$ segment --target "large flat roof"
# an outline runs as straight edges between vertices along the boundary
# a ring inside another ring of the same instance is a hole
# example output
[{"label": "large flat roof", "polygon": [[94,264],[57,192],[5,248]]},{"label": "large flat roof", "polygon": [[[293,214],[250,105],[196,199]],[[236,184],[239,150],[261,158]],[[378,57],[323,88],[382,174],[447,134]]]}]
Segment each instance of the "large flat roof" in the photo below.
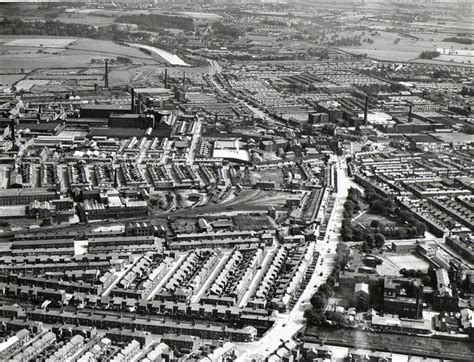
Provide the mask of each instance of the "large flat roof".
[{"label": "large flat roof", "polygon": [[82,106],[82,109],[99,110],[113,110],[126,111],[126,110],[130,111],[131,109],[131,105],[129,104],[86,104]]}]

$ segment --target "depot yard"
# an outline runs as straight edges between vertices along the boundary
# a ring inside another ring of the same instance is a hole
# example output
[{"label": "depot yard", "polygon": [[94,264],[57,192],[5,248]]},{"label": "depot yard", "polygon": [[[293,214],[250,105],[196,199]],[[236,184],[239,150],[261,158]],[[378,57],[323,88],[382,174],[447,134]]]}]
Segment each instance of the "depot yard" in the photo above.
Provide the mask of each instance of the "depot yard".
[{"label": "depot yard", "polygon": [[391,254],[386,254],[378,256],[385,261],[384,263],[378,266],[377,265],[377,270],[380,274],[385,275],[398,275],[401,269],[411,270],[411,269],[415,270],[427,271],[429,266],[428,262],[416,255],[412,254],[397,255]]},{"label": "depot yard", "polygon": [[323,342],[326,344],[382,351],[427,357],[450,359],[457,358],[455,359],[471,360],[473,351],[473,346],[468,342],[457,340],[443,340],[412,335],[402,335],[383,333],[378,333],[347,329],[338,329],[336,334],[333,329],[317,327],[308,327],[305,332],[304,341],[313,342]]}]

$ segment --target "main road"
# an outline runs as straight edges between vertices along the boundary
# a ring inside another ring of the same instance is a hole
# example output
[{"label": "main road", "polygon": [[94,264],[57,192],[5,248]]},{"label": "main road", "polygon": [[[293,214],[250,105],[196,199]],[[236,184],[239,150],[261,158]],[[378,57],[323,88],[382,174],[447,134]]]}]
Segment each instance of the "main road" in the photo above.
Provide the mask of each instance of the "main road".
[{"label": "main road", "polygon": [[273,327],[258,341],[250,343],[237,343],[237,351],[240,352],[237,360],[240,361],[258,360],[267,358],[285,342],[297,334],[305,325],[304,310],[310,307],[309,300],[320,284],[324,283],[331,272],[334,265],[336,253],[336,247],[340,240],[340,232],[343,215],[343,205],[347,197],[350,181],[347,176],[347,167],[343,157],[339,157],[337,164],[337,192],[334,206],[329,219],[326,233],[323,240],[316,243],[315,249],[319,254],[319,259],[314,272],[304,291],[291,311],[286,313],[277,313],[276,321]]}]

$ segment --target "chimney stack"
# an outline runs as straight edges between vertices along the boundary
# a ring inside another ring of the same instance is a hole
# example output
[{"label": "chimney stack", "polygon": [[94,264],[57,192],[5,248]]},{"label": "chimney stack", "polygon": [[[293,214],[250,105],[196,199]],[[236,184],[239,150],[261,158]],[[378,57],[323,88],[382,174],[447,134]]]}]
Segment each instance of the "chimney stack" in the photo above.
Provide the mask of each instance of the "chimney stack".
[{"label": "chimney stack", "polygon": [[182,79],[183,85],[182,83],[183,91],[183,99],[185,102],[186,98],[186,90],[185,86],[186,78],[186,74],[187,73],[183,72],[183,81]]},{"label": "chimney stack", "polygon": [[167,88],[167,74],[168,76],[167,72],[167,68],[165,68],[164,79],[164,87]]},{"label": "chimney stack", "polygon": [[135,113],[135,99],[134,88],[132,88],[131,91],[131,113]]},{"label": "chimney stack", "polygon": [[409,109],[408,118],[408,122],[411,122],[412,120],[412,109],[413,105],[410,104]]},{"label": "chimney stack", "polygon": [[364,116],[364,125],[367,126],[368,107],[368,102],[369,98],[367,95],[365,99]]},{"label": "chimney stack", "polygon": [[11,122],[11,126],[10,124],[11,129],[11,133],[12,143],[15,144],[15,121],[12,117]]},{"label": "chimney stack", "polygon": [[108,62],[106,59],[105,64],[105,69],[104,82],[104,86],[105,88],[109,88],[108,75]]}]

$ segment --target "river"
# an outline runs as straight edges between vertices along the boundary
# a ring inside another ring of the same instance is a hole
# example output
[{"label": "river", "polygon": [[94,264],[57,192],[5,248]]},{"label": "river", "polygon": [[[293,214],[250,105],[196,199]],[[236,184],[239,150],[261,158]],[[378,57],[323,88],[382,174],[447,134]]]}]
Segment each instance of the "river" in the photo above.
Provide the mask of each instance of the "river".
[{"label": "river", "polygon": [[175,54],[169,52],[162,49],[151,46],[139,44],[137,43],[129,43],[127,44],[133,47],[145,49],[151,52],[156,54],[165,60],[171,65],[176,66],[187,66],[185,67],[191,66],[185,62]]}]

